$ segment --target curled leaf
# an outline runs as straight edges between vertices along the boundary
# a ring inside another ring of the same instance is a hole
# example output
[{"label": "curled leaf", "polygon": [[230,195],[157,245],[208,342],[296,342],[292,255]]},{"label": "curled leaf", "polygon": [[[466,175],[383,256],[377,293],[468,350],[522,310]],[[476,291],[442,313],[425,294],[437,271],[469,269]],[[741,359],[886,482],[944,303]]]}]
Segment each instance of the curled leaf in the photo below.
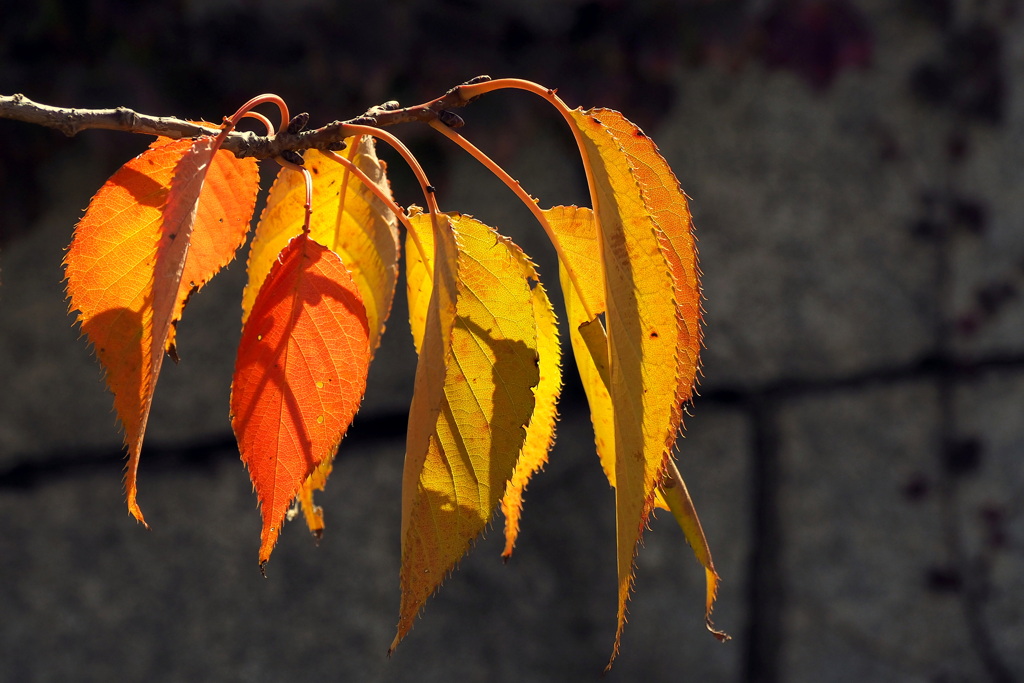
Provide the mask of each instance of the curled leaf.
[{"label": "curled leaf", "polygon": [[[679,300],[685,284],[677,281],[685,274],[681,256],[675,252],[663,224],[675,234],[682,229],[669,221],[673,214],[664,205],[664,196],[652,198],[653,188],[679,187],[667,166],[659,167],[654,158],[661,159],[653,145],[628,145],[624,141],[629,131],[623,120],[604,110],[569,112],[587,162],[595,206],[594,214],[603,267],[608,360],[607,385],[613,412],[619,591],[618,625],[612,657],[613,661],[617,653],[633,579],[633,557],[670,462],[670,453],[680,425],[684,366],[679,361],[691,348],[680,344],[688,324],[699,328],[699,319],[686,320],[687,305]],[[687,258],[692,258],[695,279],[695,250],[690,242]],[[644,164],[654,169],[650,177],[639,168]],[[699,298],[699,287],[691,288]],[[694,340],[699,350],[699,333]],[[692,365],[696,369],[696,350]]]}]

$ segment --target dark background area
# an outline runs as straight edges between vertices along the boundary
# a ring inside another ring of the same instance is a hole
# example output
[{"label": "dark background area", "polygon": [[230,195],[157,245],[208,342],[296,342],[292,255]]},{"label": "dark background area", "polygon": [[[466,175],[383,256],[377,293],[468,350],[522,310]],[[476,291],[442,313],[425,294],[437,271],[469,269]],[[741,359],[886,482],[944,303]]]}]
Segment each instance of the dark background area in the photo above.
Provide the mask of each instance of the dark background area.
[{"label": "dark background area", "polygon": [[[557,89],[568,104],[618,108],[656,140],[692,199],[708,302],[704,377],[678,455],[723,578],[715,622],[735,637],[722,646],[703,630],[703,574],[668,514],[657,518],[645,538],[623,651],[608,680],[811,681],[1009,681],[1024,678],[1024,479],[1019,461],[1024,448],[1024,97],[1024,7],[1013,0],[741,0],[365,3],[231,1],[143,3],[95,0],[6,6],[0,21],[0,91],[63,107],[127,106],[146,113],[216,121],[259,92],[276,92],[319,125],[394,98],[404,105],[425,101],[478,74],[528,78]],[[390,661],[385,656],[397,617],[403,435],[415,361],[400,294],[360,414],[342,446],[323,502],[329,527],[317,548],[297,522],[286,529],[263,580],[256,565],[260,517],[226,419],[244,264],[239,260],[191,302],[180,328],[181,363],[162,375],[140,468],[140,502],[154,530],[147,532],[126,516],[120,486],[124,455],[101,375],[65,308],[60,262],[74,226],[93,191],[149,140],[115,132],[87,131],[74,138],[13,121],[0,121],[0,541],[0,680],[595,680],[608,658],[615,627],[614,498],[598,467],[583,395],[568,368],[558,440],[549,465],[527,491],[523,534],[511,563],[501,564],[500,520],[450,578]],[[587,201],[570,136],[556,114],[526,94],[497,93],[462,110],[469,136],[546,205]],[[430,129],[395,128],[427,168],[443,209],[470,212],[523,244],[553,288],[552,255],[531,218],[507,190]],[[418,202],[412,179],[398,159],[384,151],[399,203]]]}]

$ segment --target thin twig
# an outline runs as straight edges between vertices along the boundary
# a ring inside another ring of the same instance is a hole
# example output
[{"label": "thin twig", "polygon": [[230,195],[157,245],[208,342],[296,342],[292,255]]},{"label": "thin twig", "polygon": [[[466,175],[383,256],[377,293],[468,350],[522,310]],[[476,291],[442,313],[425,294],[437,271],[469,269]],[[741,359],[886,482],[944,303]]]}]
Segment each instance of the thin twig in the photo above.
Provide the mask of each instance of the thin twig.
[{"label": "thin twig", "polygon": [[[422,104],[403,108],[396,102],[389,102],[372,108],[350,121],[335,121],[319,128],[294,134],[282,131],[274,135],[261,136],[251,132],[233,132],[228,135],[222,147],[240,157],[273,158],[288,150],[300,151],[305,149],[338,150],[343,147],[344,127],[348,125],[363,125],[382,127],[409,122],[430,122],[442,117],[448,121],[459,119],[446,112],[452,109],[463,107],[475,98],[462,95],[463,86],[488,80],[488,76],[480,76],[450,90],[440,97]],[[0,118],[16,120],[56,129],[71,137],[86,129],[102,129],[169,137],[174,139],[218,134],[221,128],[215,124],[200,124],[172,117],[161,117],[143,114],[124,107],[109,109],[81,109],[57,107],[34,102],[23,94],[0,95]]]}]

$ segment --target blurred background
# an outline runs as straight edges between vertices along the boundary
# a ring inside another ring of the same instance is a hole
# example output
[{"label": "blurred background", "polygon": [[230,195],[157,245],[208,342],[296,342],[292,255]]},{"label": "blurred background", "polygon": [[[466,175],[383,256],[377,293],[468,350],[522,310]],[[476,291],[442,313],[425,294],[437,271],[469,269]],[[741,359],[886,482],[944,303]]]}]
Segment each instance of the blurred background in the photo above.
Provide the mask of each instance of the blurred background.
[{"label": "blurred background", "polygon": [[[0,91],[63,107],[127,106],[146,113],[216,121],[259,92],[277,92],[318,126],[395,98],[405,105],[423,102],[478,74],[529,78],[556,89],[569,104],[618,108],[656,140],[692,199],[707,298],[705,372],[678,454],[723,579],[714,621],[735,638],[721,646],[703,628],[703,575],[669,514],[654,520],[639,558],[636,591],[612,681],[1014,681],[1024,677],[1024,214],[1024,12],[1017,0],[626,0],[341,2],[50,0],[6,6],[0,19]],[[398,298],[361,413],[343,443],[327,491],[320,495],[329,526],[317,548],[299,521],[286,528],[263,580],[257,566],[259,515],[227,418],[245,255],[192,300],[179,329],[180,364],[162,372],[141,464],[139,496],[152,532],[127,517],[120,486],[125,454],[99,368],[65,308],[60,259],[91,194],[149,139],[117,132],[87,131],[74,138],[9,120],[0,123],[0,680],[180,680],[529,681],[596,680],[609,656],[615,628],[614,497],[597,464],[585,401],[569,366],[558,439],[548,467],[527,490],[523,533],[511,563],[502,565],[500,521],[460,565],[391,659],[384,657],[397,623],[401,468],[415,360],[402,295]],[[555,112],[524,93],[496,93],[464,109],[465,133],[546,205],[588,202],[572,139]],[[443,208],[472,214],[515,238],[539,263],[551,288],[556,270],[540,229],[506,189],[434,131],[409,125],[395,130],[423,161]],[[412,176],[384,150],[399,203],[420,202]]]}]

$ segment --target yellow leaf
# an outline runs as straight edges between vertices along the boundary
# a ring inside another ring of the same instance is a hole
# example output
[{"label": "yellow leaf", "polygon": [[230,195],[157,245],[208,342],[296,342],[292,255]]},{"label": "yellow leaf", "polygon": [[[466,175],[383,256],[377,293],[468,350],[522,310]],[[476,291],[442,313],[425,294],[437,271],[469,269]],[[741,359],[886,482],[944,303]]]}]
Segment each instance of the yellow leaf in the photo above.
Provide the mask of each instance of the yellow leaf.
[{"label": "yellow leaf", "polygon": [[[673,432],[681,426],[684,403],[692,398],[699,367],[699,355],[702,342],[700,273],[692,221],[687,199],[676,177],[653,141],[619,112],[605,109],[596,109],[589,112],[603,123],[619,144],[628,161],[638,183],[644,203],[659,229],[662,248],[672,272],[673,288],[677,309],[677,392],[673,415]],[[657,506],[669,508],[683,531],[687,541],[706,571],[706,621],[708,629],[721,641],[730,637],[713,627],[710,619],[719,580],[697,513],[685,484],[674,463],[670,462],[665,484],[658,489]]]},{"label": "yellow leaf", "polygon": [[[559,206],[544,212],[551,228],[557,235],[567,262],[560,261],[560,277],[570,335],[570,342],[579,374],[588,400],[598,456],[609,483],[615,486],[614,413],[607,383],[607,339],[600,319],[591,320],[586,313],[588,309],[596,315],[605,313],[604,279],[597,230],[592,211],[588,208]],[[573,270],[587,300],[583,301],[567,275],[568,268]]]},{"label": "yellow leaf", "polygon": [[333,468],[333,458],[329,458],[318,465],[314,471],[305,481],[300,489],[298,498],[308,529],[318,542],[322,536],[325,525],[322,507],[315,504],[313,498],[314,492],[318,490],[324,490],[328,478]]},{"label": "yellow leaf", "polygon": [[664,238],[644,200],[635,175],[620,144],[593,112],[571,111],[582,140],[595,193],[595,213],[605,277],[606,321],[608,340],[609,392],[614,408],[615,478],[619,589],[618,625],[612,659],[617,653],[633,578],[633,564],[635,552],[669,461],[670,450],[675,441],[678,422],[675,418],[678,375],[676,352],[677,314],[672,271],[661,246]]},{"label": "yellow leaf", "polygon": [[[427,218],[415,212],[411,217],[412,225],[418,228],[414,237],[411,231],[407,233],[405,245],[405,255],[406,283],[410,329],[413,337],[414,347],[418,355],[422,353],[422,344],[435,281],[434,266],[435,248],[433,235]],[[446,221],[447,217],[438,217],[442,221]]]},{"label": "yellow leaf", "polygon": [[720,579],[715,570],[709,547],[695,508],[685,483],[674,462],[670,462],[668,475],[659,490],[659,496],[663,497],[680,527],[683,529],[685,537],[692,550],[705,569],[706,581],[706,596],[705,615],[706,627],[717,639],[723,642],[731,638],[728,634],[715,628],[712,623],[711,617]]},{"label": "yellow leaf", "polygon": [[406,271],[409,280],[420,281],[430,269],[432,282],[409,285],[421,294],[410,301],[411,320],[423,320],[413,401],[410,409],[405,468],[403,480],[401,599],[399,623],[392,650],[409,631],[420,609],[491,519],[515,467],[534,406],[534,388],[539,382],[537,329],[534,318],[531,287],[508,243],[490,228],[470,218],[457,215],[439,215],[432,236],[430,216],[418,214],[410,220],[429,256],[419,259],[418,271]]},{"label": "yellow leaf", "polygon": [[519,531],[519,522],[522,511],[522,496],[530,477],[547,463],[548,454],[553,444],[557,415],[557,403],[562,386],[561,371],[561,354],[558,337],[557,320],[546,292],[533,265],[518,246],[508,241],[507,245],[519,264],[524,277],[532,283],[532,302],[534,318],[536,323],[539,361],[539,380],[535,393],[535,407],[526,430],[526,436],[512,476],[501,501],[501,509],[506,518],[505,529],[506,542],[502,555],[506,559],[511,556]]},{"label": "yellow leaf", "polygon": [[[643,200],[659,230],[664,253],[672,271],[674,293],[679,317],[677,334],[678,366],[678,381],[677,408],[691,398],[699,365],[699,356],[702,338],[700,273],[691,216],[686,196],[673,172],[653,141],[619,112],[605,109],[599,109],[588,112],[600,119],[619,144],[628,161],[639,186]],[[675,419],[681,421],[681,409]]]},{"label": "yellow leaf", "polygon": [[[506,238],[497,235],[507,246],[519,265],[522,277],[528,280],[533,288],[531,300],[537,329],[540,379],[535,392],[535,411],[527,428],[527,434],[514,472],[501,503],[501,509],[506,518],[505,530],[506,544],[502,554],[504,558],[510,557],[518,535],[522,504],[522,494],[531,476],[546,464],[548,453],[553,444],[557,413],[557,403],[561,388],[561,354],[558,337],[557,320],[546,292],[533,265],[519,247]],[[411,236],[406,239],[406,277],[410,322],[416,349],[420,350],[432,288],[433,258],[433,242],[428,230],[421,230],[417,235],[426,254],[422,254]]]},{"label": "yellow leaf", "polygon": [[[344,167],[315,150],[306,150],[303,164],[312,174],[314,185],[310,235],[313,240],[338,254],[352,275],[365,304],[370,333],[371,349],[376,350],[391,306],[398,270],[398,242],[397,219],[387,207]],[[282,168],[271,189],[251,246],[248,264],[249,281],[243,294],[243,322],[247,317],[258,292],[277,257],[290,239],[301,232],[304,218],[305,187],[302,174]],[[345,154],[390,196],[390,188],[385,175],[385,164],[376,157],[372,137],[347,138],[349,147]]]}]

